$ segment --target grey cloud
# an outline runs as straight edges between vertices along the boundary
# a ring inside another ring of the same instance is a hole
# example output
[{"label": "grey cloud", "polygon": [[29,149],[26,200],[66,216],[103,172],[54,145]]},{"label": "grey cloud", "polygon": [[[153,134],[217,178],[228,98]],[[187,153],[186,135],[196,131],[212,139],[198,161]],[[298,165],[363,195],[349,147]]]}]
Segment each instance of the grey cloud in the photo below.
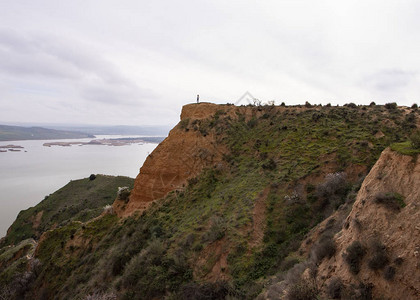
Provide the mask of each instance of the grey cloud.
[{"label": "grey cloud", "polygon": [[104,104],[119,105],[123,104],[128,105],[132,105],[137,106],[140,104],[144,103],[145,99],[153,99],[154,97],[152,93],[144,90],[140,90],[134,86],[130,85],[119,85],[110,87],[105,85],[88,85],[83,88],[81,92],[81,96],[86,99]]},{"label": "grey cloud", "polygon": [[362,85],[366,86],[370,89],[375,90],[381,92],[396,92],[403,88],[407,87],[416,77],[417,73],[412,71],[406,71],[398,69],[390,69],[386,70],[382,70],[378,72],[368,75],[365,79]]},{"label": "grey cloud", "polygon": [[113,64],[100,57],[97,52],[89,51],[86,45],[79,44],[52,36],[44,35],[28,35],[17,31],[2,29],[0,35],[0,73],[11,75],[30,77],[37,80],[41,77],[54,81],[65,80],[75,88],[80,88],[79,94],[90,100],[113,104],[120,103],[141,104],[143,97],[154,98],[153,93],[149,90],[143,89],[133,82],[123,76]]}]

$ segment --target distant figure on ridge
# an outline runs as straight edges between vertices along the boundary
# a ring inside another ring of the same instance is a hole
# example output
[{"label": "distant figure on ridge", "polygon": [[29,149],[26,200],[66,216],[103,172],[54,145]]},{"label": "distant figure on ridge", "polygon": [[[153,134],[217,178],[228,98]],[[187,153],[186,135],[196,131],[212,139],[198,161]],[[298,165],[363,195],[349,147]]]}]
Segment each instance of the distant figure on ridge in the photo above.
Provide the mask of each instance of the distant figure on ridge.
[{"label": "distant figure on ridge", "polygon": [[199,103],[199,95],[197,93],[197,103]]}]

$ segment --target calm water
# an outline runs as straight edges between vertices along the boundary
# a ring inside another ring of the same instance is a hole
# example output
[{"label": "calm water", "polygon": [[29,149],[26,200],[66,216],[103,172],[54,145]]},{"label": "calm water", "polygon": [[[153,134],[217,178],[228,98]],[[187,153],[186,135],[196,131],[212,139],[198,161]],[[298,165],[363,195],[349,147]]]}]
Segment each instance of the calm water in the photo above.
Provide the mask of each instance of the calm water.
[{"label": "calm water", "polygon": [[[4,236],[8,228],[16,218],[19,211],[35,205],[41,201],[47,195],[57,190],[72,180],[87,177],[91,174],[124,175],[135,178],[148,154],[152,152],[157,145],[152,143],[134,144],[123,146],[86,145],[82,146],[74,145],[70,147],[61,147],[57,146],[43,147],[43,143],[52,141],[36,140],[38,141],[16,141],[0,142],[0,146],[10,144],[19,145],[24,147],[21,152],[12,152],[0,153],[0,237]],[[78,139],[76,140],[56,140],[59,141],[88,141],[92,139]],[[123,136],[97,136],[97,138],[114,138]]]}]

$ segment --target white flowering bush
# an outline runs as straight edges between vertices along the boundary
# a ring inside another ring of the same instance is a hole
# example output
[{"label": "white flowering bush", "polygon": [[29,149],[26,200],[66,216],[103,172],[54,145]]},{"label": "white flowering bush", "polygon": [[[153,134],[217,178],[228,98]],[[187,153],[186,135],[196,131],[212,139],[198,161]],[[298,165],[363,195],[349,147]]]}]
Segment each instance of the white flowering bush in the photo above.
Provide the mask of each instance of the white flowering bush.
[{"label": "white flowering bush", "polygon": [[128,202],[130,193],[130,191],[129,187],[119,187],[118,189],[117,196],[119,200],[123,200],[127,202]]}]

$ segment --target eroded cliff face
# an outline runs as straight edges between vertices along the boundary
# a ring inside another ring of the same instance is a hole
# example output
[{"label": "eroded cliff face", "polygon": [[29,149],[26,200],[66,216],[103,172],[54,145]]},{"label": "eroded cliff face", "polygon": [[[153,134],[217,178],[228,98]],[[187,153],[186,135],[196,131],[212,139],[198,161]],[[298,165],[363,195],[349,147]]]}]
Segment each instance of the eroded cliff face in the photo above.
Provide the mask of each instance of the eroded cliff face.
[{"label": "eroded cliff face", "polygon": [[196,120],[206,119],[212,117],[222,106],[208,103],[184,105],[181,115],[181,122],[171,130],[167,138],[157,146],[157,148],[149,155],[141,168],[128,202],[116,201],[113,206],[119,216],[129,216],[135,212],[144,210],[154,200],[164,197],[168,192],[182,188],[187,182],[187,180],[196,176],[206,167],[213,166],[220,162],[225,151],[224,147],[217,143],[215,133],[210,130],[204,134],[198,130],[187,130],[185,125],[191,124]]},{"label": "eroded cliff face", "polygon": [[[115,212],[122,218],[144,210],[155,200],[162,198],[171,191],[183,188],[189,179],[196,177],[204,168],[217,165],[222,162],[223,154],[227,152],[226,145],[219,142],[223,135],[223,131],[217,133],[208,126],[210,121],[219,113],[232,119],[237,119],[239,115],[248,120],[260,116],[265,112],[260,108],[256,107],[250,108],[245,106],[223,105],[207,103],[183,105],[179,123],[170,132],[168,136],[147,158],[140,170],[139,174],[136,178],[134,188],[131,193],[128,203],[116,200],[113,205]],[[271,106],[272,110],[283,111],[288,108]]]},{"label": "eroded cliff face", "polygon": [[[343,229],[334,236],[337,249],[336,254],[330,259],[325,260],[320,264],[317,277],[328,285],[332,278],[339,278],[346,286],[357,285],[362,282],[367,286],[372,285],[372,293],[375,298],[386,297],[383,299],[419,299],[420,293],[420,162],[410,156],[404,156],[390,150],[386,149],[365,179],[351,211],[344,224]],[[354,274],[349,269],[349,265],[345,258],[348,253],[348,248],[354,241],[359,241],[363,248],[365,255],[361,258],[359,274]],[[401,209],[392,204],[378,203],[378,197],[380,193],[389,195],[397,193],[402,195],[406,206]],[[375,259],[381,263],[373,269]],[[382,250],[378,250],[378,245],[382,246]],[[395,270],[395,275],[390,274]]]}]

